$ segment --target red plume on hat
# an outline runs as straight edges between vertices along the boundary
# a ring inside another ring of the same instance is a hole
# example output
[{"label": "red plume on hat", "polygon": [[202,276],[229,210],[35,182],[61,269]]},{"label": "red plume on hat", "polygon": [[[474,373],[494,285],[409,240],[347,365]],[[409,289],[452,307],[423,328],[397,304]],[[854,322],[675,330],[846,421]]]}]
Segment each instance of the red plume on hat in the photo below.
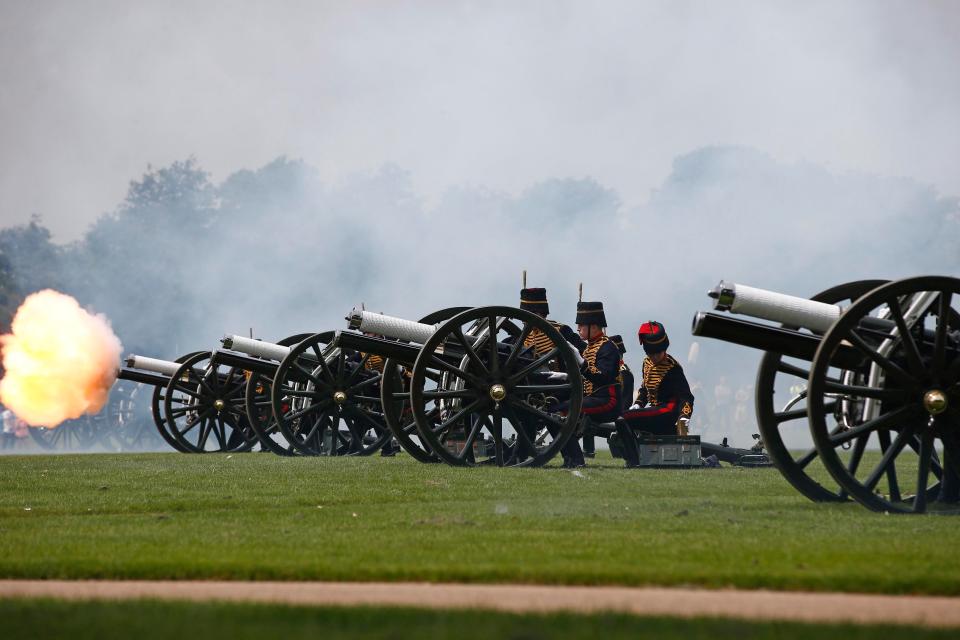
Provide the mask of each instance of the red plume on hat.
[{"label": "red plume on hat", "polygon": [[661,323],[654,321],[649,321],[641,325],[638,331],[638,338],[645,351],[648,355],[666,351],[669,346],[669,341],[664,327]]}]

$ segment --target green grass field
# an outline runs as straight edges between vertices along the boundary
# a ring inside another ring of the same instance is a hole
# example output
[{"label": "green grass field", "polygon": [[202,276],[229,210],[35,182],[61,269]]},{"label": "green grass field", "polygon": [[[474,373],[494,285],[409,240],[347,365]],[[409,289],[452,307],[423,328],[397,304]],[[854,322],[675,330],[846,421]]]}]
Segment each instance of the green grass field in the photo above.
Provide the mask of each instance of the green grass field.
[{"label": "green grass field", "polygon": [[0,614],[6,638],[68,637],[74,640],[131,637],[141,639],[202,637],[208,640],[278,638],[286,640],[308,639],[421,638],[461,640],[501,638],[521,640],[580,638],[682,640],[788,640],[806,638],[846,640],[915,640],[956,638],[956,630],[936,630],[886,626],[814,625],[775,622],[761,623],[712,619],[675,619],[608,614],[598,615],[520,615],[461,610],[437,611],[402,609],[295,607],[260,605],[177,603],[166,602],[78,603],[38,600],[32,601],[0,600]]},{"label": "green grass field", "polygon": [[286,459],[267,454],[167,454],[0,456],[0,578],[188,578],[311,580],[405,580],[582,584],[671,585],[960,595],[960,520],[936,516],[906,517],[872,513],[857,504],[813,504],[798,494],[773,469],[625,470],[616,460],[600,460],[577,474],[561,469],[461,469],[417,463],[405,457],[352,459]]}]

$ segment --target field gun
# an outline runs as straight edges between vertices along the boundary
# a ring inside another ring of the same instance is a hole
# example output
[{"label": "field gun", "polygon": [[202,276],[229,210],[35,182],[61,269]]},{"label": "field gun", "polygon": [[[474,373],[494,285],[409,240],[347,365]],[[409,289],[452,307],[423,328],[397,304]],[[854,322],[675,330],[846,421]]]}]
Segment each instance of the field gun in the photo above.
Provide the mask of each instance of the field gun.
[{"label": "field gun", "polygon": [[[697,312],[693,324],[693,335],[715,338],[765,351],[757,375],[755,405],[762,438],[769,455],[786,479],[811,500],[834,501],[852,498],[874,510],[892,512],[959,511],[960,488],[956,471],[960,462],[960,312],[960,279],[927,275],[893,282],[874,280],[851,282],[828,289],[808,300],[738,284],[722,283],[709,294],[718,313]],[[813,445],[795,428],[805,418]],[[836,488],[822,484],[826,478],[814,461],[823,466],[836,483]],[[723,312],[745,315],[781,326],[730,317]],[[777,409],[774,398],[778,393],[787,398]]]},{"label": "field gun", "polygon": [[[383,359],[384,376],[380,391],[386,421],[401,447],[420,461],[440,460],[453,465],[541,466],[551,459],[575,432],[582,398],[582,383],[574,350],[547,321],[526,311],[510,307],[492,306],[473,308],[450,308],[433,313],[416,322],[354,309],[347,317],[350,329],[336,333],[334,344]],[[551,347],[537,356],[525,342],[535,331],[544,333]],[[547,406],[558,396],[569,399],[569,414],[552,413]]]},{"label": "field gun", "polygon": [[169,361],[137,355],[128,356],[118,374],[118,379],[152,386],[154,390],[151,405],[154,424],[163,440],[177,451],[188,453],[198,453],[214,451],[237,452],[250,450],[256,442],[242,405],[235,398],[245,382],[242,371],[221,366],[211,359],[211,352],[192,352],[173,361]]},{"label": "field gun", "polygon": [[[367,393],[379,386],[381,371],[367,365],[370,359],[352,349],[331,344],[334,332],[298,334],[274,343],[234,335],[224,337],[221,342],[225,349],[217,352],[216,359],[224,364],[248,371],[248,382],[244,399],[247,415],[263,446],[281,455],[372,455],[389,441],[391,434],[384,423],[379,394]],[[296,350],[304,340],[309,342],[304,349]]]}]

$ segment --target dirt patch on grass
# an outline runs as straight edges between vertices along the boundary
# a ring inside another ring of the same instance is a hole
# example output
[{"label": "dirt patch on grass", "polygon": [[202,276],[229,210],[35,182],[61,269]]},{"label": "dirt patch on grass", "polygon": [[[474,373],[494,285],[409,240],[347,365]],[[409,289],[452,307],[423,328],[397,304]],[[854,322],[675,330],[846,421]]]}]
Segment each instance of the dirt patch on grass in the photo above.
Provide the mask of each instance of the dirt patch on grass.
[{"label": "dirt patch on grass", "polygon": [[719,617],[753,620],[783,620],[818,623],[900,624],[933,627],[960,627],[960,598],[925,596],[900,596],[857,594],[655,588],[397,583],[169,581],[104,581],[0,580],[0,597],[44,597],[75,600],[96,599],[106,600],[147,599],[281,603],[300,605],[339,605],[404,606],[434,608],[472,608],[525,613],[536,612],[571,612],[590,613],[609,611],[649,616],[694,617]]}]

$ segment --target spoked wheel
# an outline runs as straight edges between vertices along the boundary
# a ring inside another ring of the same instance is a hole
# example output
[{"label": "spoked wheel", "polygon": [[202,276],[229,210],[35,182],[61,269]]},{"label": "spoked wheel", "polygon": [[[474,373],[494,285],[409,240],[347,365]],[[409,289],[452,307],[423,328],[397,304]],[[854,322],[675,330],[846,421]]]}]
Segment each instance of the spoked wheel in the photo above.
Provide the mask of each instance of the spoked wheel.
[{"label": "spoked wheel", "polygon": [[145,403],[142,398],[144,394],[141,384],[129,381],[118,381],[111,390],[108,404],[96,417],[101,444],[107,449],[114,451],[126,451],[143,450],[153,448],[159,443],[159,439],[145,417]]},{"label": "spoked wheel", "polygon": [[258,440],[249,425],[243,405],[246,377],[244,371],[218,364],[209,353],[200,353],[185,360],[170,381],[166,389],[164,408],[167,426],[174,439],[188,452],[195,453],[212,452],[236,452],[249,450]]},{"label": "spoked wheel", "polygon": [[[165,400],[167,393],[167,387],[163,386],[158,386],[154,388],[151,399],[151,413],[153,421],[158,433],[164,441],[175,450],[186,454],[189,450],[178,442],[169,429],[169,425],[166,418],[165,405]],[[192,352],[176,358],[175,362],[182,364],[185,360],[206,352]]]},{"label": "spoked wheel", "polygon": [[[300,454],[297,450],[281,433],[273,416],[271,397],[272,378],[256,372],[250,372],[245,393],[244,404],[248,420],[259,440],[261,447],[282,456],[291,456]],[[277,344],[290,347],[295,345],[314,334],[303,333],[294,335],[280,340]]]},{"label": "spoked wheel", "polygon": [[[902,280],[878,287],[855,302],[825,335],[814,359],[809,380],[810,428],[820,456],[831,475],[852,497],[873,510],[893,512],[918,513],[930,511],[958,513],[956,475],[960,454],[960,313],[960,280],[946,277],[921,277]],[[824,396],[839,393],[848,401],[863,403],[863,422],[851,428],[827,423]],[[837,377],[830,365],[839,349],[853,347],[864,359],[863,379],[852,385]],[[880,452],[873,457],[864,452],[874,443],[879,444]],[[852,455],[845,454],[843,444],[853,442]]]},{"label": "spoked wheel", "polygon": [[[384,376],[381,387],[381,399],[384,410],[385,422],[402,449],[421,462],[436,462],[440,459],[419,436],[411,408],[409,391],[410,383],[410,369],[389,358],[384,362]],[[434,312],[420,319],[421,324],[435,324],[447,321],[458,314],[471,309],[468,307],[454,307]]]},{"label": "spoked wheel", "polygon": [[280,433],[297,451],[305,455],[369,455],[377,451],[391,436],[384,422],[378,388],[383,375],[373,365],[373,356],[343,349],[327,350],[335,332],[323,332],[306,338],[290,351],[278,368],[271,390],[271,403]]},{"label": "spoked wheel", "polygon": [[[454,465],[541,466],[556,455],[574,432],[582,404],[582,385],[577,362],[569,345],[555,328],[539,316],[519,309],[496,306],[476,308],[459,314],[442,325],[423,347],[414,365],[411,383],[411,404],[420,437],[445,462]],[[532,348],[524,347],[524,341],[534,329],[541,331],[553,346],[540,357],[534,356]],[[567,413],[555,412],[557,400],[568,400]],[[478,321],[484,323],[486,329],[469,336]]]},{"label": "spoked wheel", "polygon": [[65,421],[56,427],[30,427],[29,432],[33,440],[43,449],[53,451],[82,451],[90,449],[98,440],[100,436],[98,426],[92,416],[85,416],[80,418]]},{"label": "spoked wheel", "polygon": [[[813,501],[842,501],[847,499],[846,493],[838,487],[826,487],[820,482],[830,482],[829,474],[824,470],[810,436],[806,397],[810,363],[785,357],[778,353],[768,352],[762,358],[757,374],[755,403],[759,428],[763,444],[771,460],[785,478],[802,494]],[[843,284],[826,290],[812,297],[814,301],[839,305],[848,305],[863,295],[886,282],[882,280],[865,280]],[[824,400],[824,410],[841,422],[851,424],[856,418],[849,414],[856,406],[838,401],[836,393]],[[798,326],[785,326],[789,329],[798,330]]]}]

